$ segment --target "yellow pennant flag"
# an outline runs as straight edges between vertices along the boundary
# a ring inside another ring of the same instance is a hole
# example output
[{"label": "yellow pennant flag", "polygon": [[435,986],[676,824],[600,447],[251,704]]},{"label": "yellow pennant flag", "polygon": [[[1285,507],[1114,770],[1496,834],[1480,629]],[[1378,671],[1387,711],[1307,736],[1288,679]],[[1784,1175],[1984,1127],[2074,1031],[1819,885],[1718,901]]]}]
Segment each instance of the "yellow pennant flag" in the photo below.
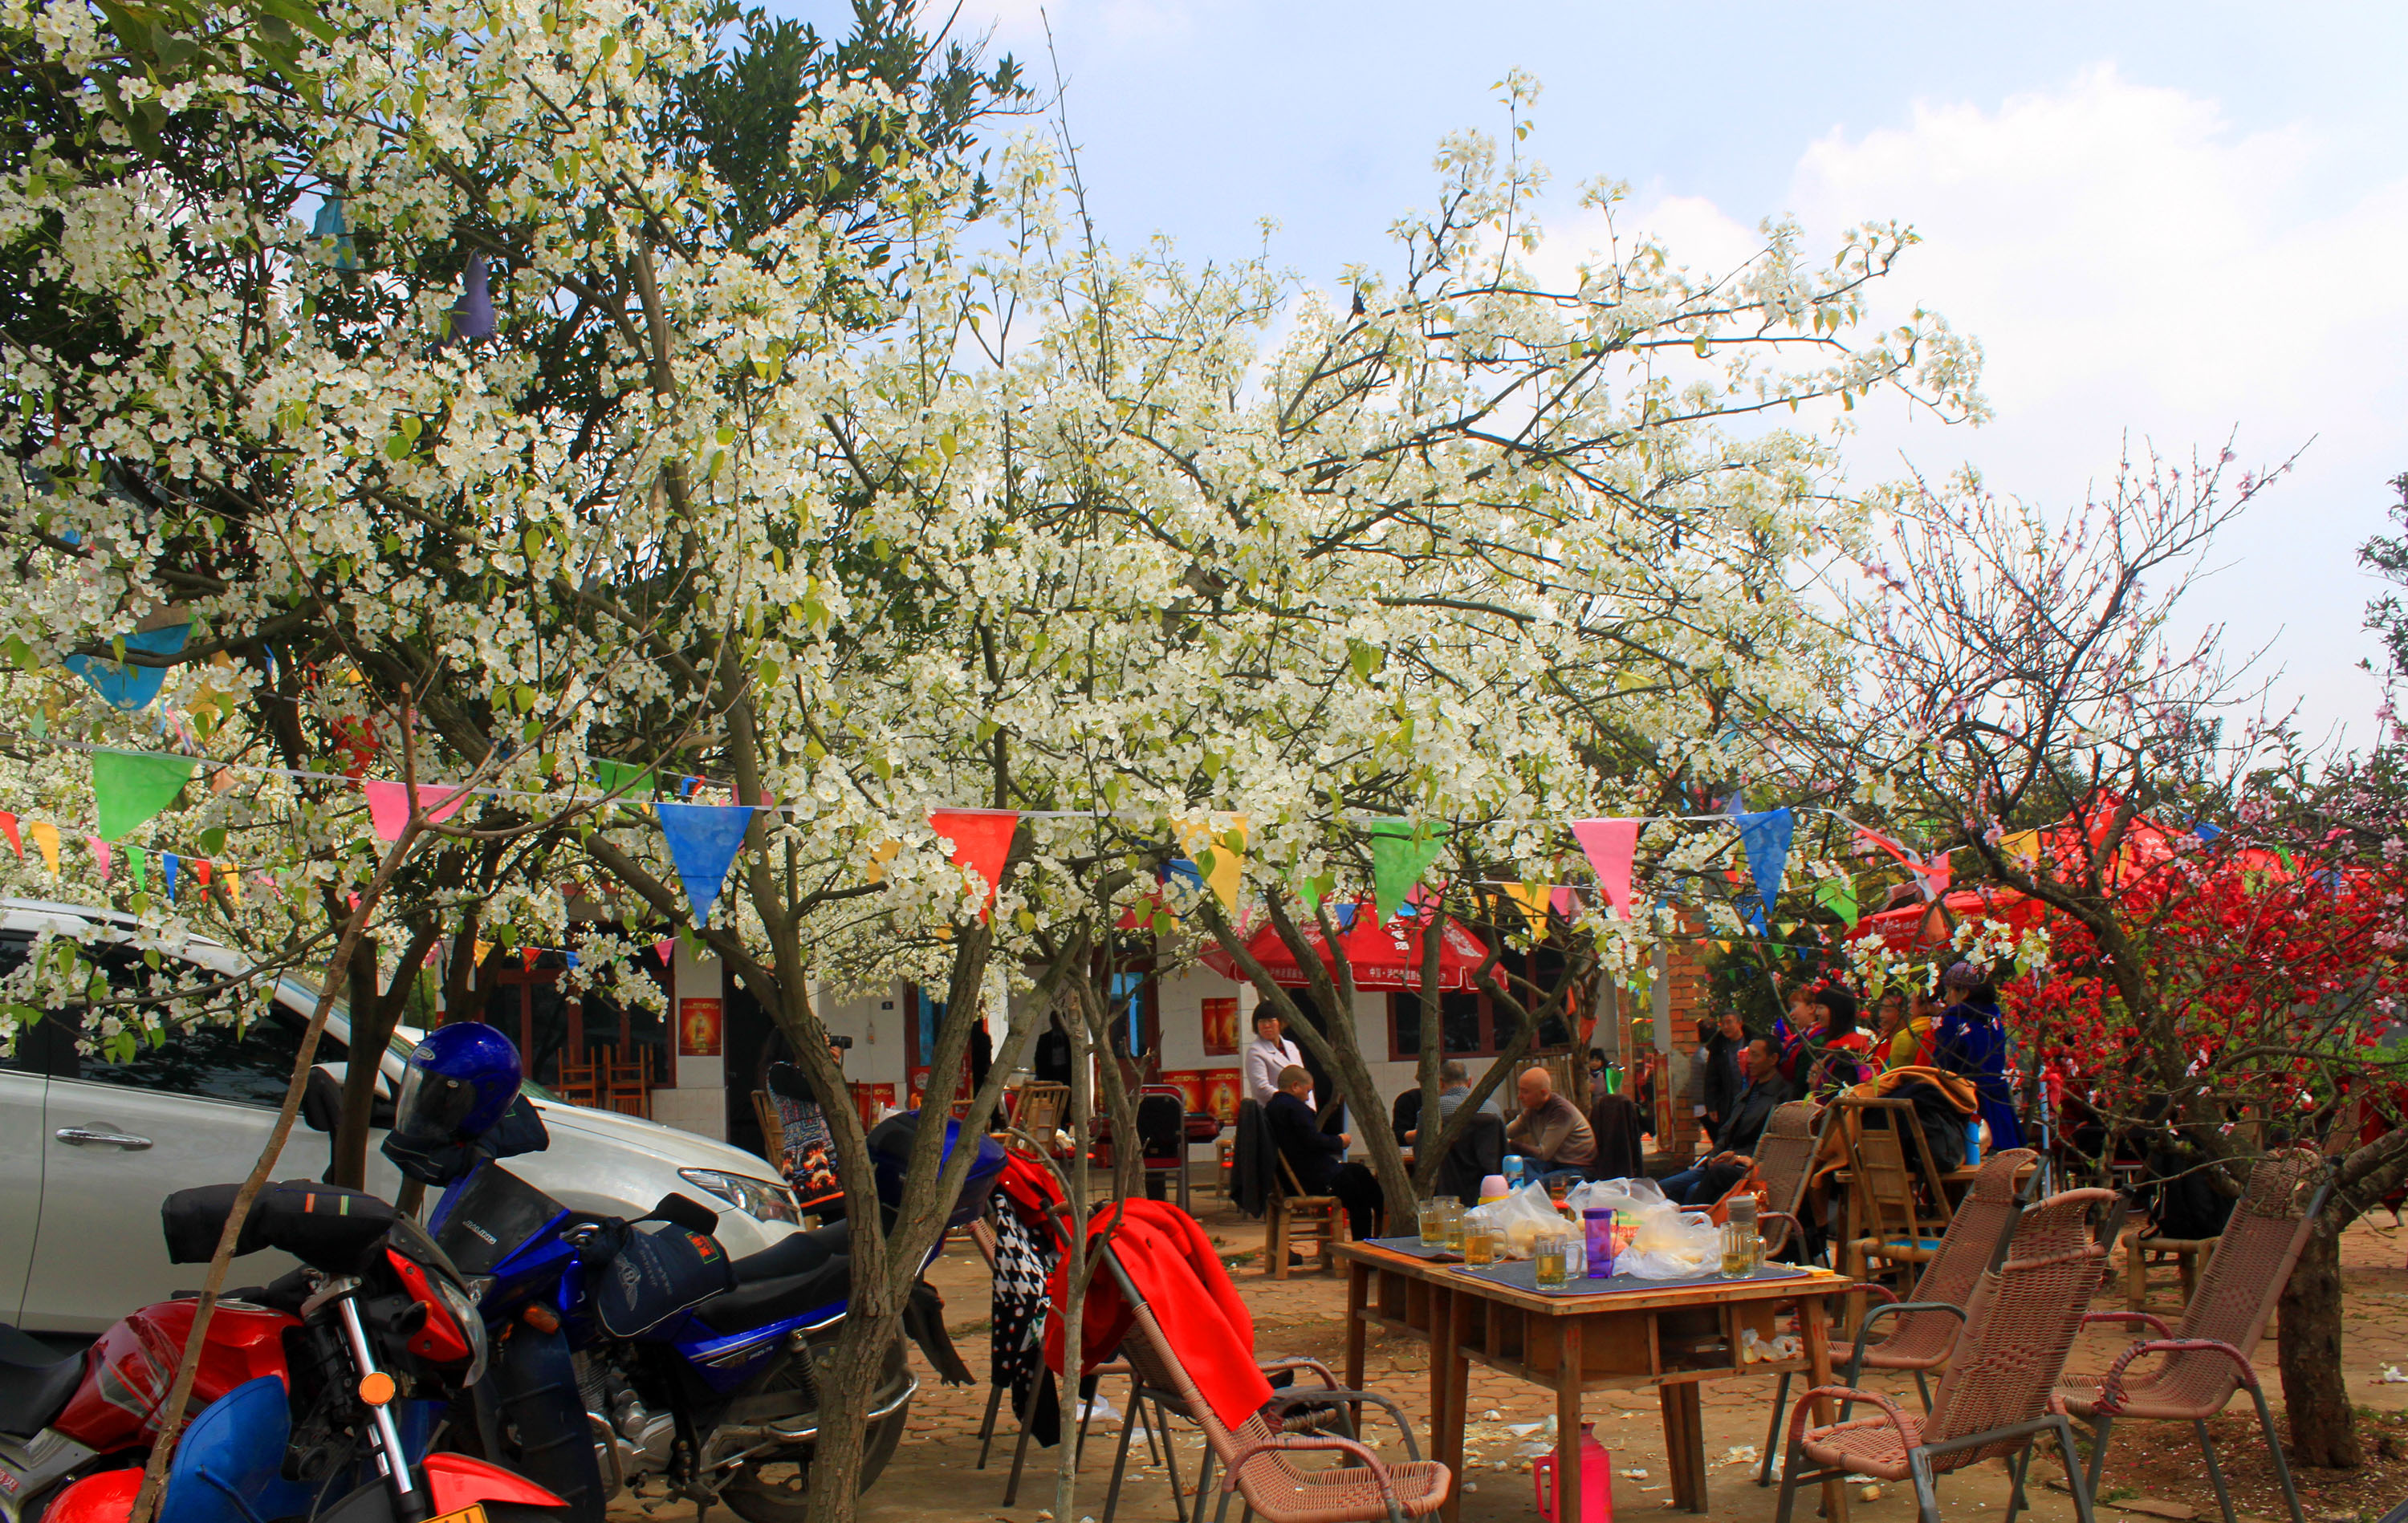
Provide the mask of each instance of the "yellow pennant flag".
[{"label": "yellow pennant flag", "polygon": [[899,853],[900,842],[890,838],[881,842],[871,850],[869,862],[866,870],[867,880],[872,884],[882,883],[885,875],[885,864]]},{"label": "yellow pennant flag", "polygon": [[1173,832],[1181,847],[1226,910],[1236,911],[1242,887],[1244,854],[1251,817],[1242,814],[1223,816],[1218,829],[1210,817],[1173,819]]},{"label": "yellow pennant flag", "polygon": [[225,864],[221,881],[224,886],[233,906],[238,910],[242,904],[242,888],[241,874],[236,865],[230,862]]},{"label": "yellow pennant flag", "polygon": [[2022,863],[2028,869],[2037,869],[2040,854],[2039,831],[2033,830],[2008,834],[2001,837],[1999,844],[2002,854]]},{"label": "yellow pennant flag", "polygon": [[1547,934],[1547,917],[1554,888],[1549,885],[1525,882],[1504,884],[1506,893],[1519,907],[1526,922],[1533,940],[1542,939]]},{"label": "yellow pennant flag", "polygon": [[52,876],[57,877],[60,873],[60,834],[55,825],[46,821],[36,821],[29,824],[27,831],[37,846]]}]

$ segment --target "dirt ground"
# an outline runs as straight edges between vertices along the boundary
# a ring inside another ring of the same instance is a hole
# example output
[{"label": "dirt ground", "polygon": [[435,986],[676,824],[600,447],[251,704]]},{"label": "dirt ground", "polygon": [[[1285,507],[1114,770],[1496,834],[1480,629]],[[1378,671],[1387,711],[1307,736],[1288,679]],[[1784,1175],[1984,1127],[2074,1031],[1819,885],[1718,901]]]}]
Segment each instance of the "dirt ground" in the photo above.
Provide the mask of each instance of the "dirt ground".
[{"label": "dirt ground", "polygon": [[[929,1517],[991,1519],[998,1523],[1083,1523],[1101,1517],[1120,1422],[1100,1415],[1091,1427],[1071,1518],[1054,1519],[1056,1450],[1032,1446],[1016,1506],[1001,1504],[1016,1431],[1007,1406],[985,1469],[975,1468],[987,1386],[948,1389],[922,1364],[923,1388],[902,1447],[862,1507],[864,1523],[914,1523]],[[2307,1523],[2373,1523],[2408,1496],[2408,1237],[2385,1217],[2357,1225],[2344,1241],[2345,1377],[2365,1425],[2370,1462],[2357,1473],[2296,1472]],[[1278,1282],[1260,1273],[1261,1226],[1199,1191],[1195,1205],[1226,1255],[1255,1316],[1258,1353],[1315,1355],[1342,1369],[1343,1282],[1307,1272]],[[1546,1435],[1511,1430],[1550,1420],[1553,1395],[1474,1365],[1469,1409],[1463,1517],[1470,1523],[1536,1518],[1529,1454]],[[2104,1520],[2217,1518],[2215,1498],[2191,1433],[2174,1425],[2129,1423],[2115,1430],[2101,1491]],[[1736,1377],[1701,1386],[1713,1518],[1771,1520],[1778,1490],[1754,1484],[1773,1392],[1770,1377]],[[1592,1393],[1585,1411],[1612,1460],[1614,1507],[1624,1517],[1668,1515],[1671,1507],[1657,1398],[1647,1390]],[[2211,1428],[2242,1518],[2282,1521],[2286,1515],[2245,1396]],[[948,1326],[966,1360],[984,1377],[990,1277],[969,1243],[954,1240],[929,1276],[946,1300]],[[1398,1400],[1426,1442],[1428,1349],[1417,1340],[1374,1333],[1367,1353],[1366,1386]],[[1942,1515],[1951,1518],[2003,1517],[2009,1485],[1995,1462],[1941,1479]],[[1168,1481],[1137,1437],[1115,1522],[1174,1518]],[[2075,1515],[2057,1463],[2036,1461],[2029,1516],[2041,1523],[2071,1523]],[[1911,1487],[1882,1485],[1872,1499],[1851,1487],[1851,1516],[1867,1523],[1900,1523],[1915,1516]],[[2077,1344],[2072,1368],[2102,1371],[2127,1340],[2104,1329]],[[1182,1425],[1170,1436],[1180,1474],[1191,1487],[1202,1451],[1200,1438]],[[2271,1329],[2256,1359],[2281,1428],[2280,1385]],[[622,1502],[612,1516],[680,1523],[692,1508]],[[2168,1274],[2154,1286],[2150,1309],[2172,1318],[2181,1293]],[[1916,1403],[1911,1378],[1880,1383],[1912,1410]],[[1102,1394],[1115,1411],[1127,1403],[1116,1380]],[[1402,1457],[1393,1425],[1375,1446]],[[1812,1523],[1814,1503],[1801,1498],[1798,1523]],[[2123,1305],[2119,1281],[2100,1305]]]}]

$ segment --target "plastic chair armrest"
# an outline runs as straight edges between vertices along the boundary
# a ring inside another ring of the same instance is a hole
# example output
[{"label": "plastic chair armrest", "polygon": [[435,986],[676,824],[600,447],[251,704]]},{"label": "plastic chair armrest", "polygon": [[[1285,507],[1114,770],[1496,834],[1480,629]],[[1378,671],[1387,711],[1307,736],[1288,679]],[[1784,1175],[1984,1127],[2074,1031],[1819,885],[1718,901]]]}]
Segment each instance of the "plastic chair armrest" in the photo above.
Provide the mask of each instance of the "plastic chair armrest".
[{"label": "plastic chair armrest", "polygon": [[2085,1313],[2081,1325],[2086,1328],[2094,1323],[2142,1324],[2151,1329],[2159,1339],[2172,1337],[2172,1330],[2161,1317],[2144,1311],[2129,1310]]},{"label": "plastic chair armrest", "polygon": [[2260,1386],[2253,1365],[2233,1345],[2218,1340],[2194,1338],[2148,1340],[2135,1343],[2121,1354],[2100,1383],[2095,1410],[2104,1416],[2112,1416],[2122,1409],[2125,1395],[2124,1381],[2126,1372],[2130,1363],[2149,1355],[2197,1352],[2220,1354],[2230,1359],[2240,1373],[2240,1384],[2256,1393]]}]

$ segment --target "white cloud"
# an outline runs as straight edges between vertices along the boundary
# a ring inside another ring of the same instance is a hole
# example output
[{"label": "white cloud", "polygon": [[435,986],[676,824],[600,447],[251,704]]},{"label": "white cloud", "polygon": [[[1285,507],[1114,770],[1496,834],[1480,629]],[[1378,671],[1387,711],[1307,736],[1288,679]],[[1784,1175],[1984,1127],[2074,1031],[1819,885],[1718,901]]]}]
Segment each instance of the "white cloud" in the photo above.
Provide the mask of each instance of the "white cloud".
[{"label": "white cloud", "polygon": [[[1869,409],[1852,452],[1860,478],[1899,474],[1901,457],[1932,475],[1972,461],[1995,489],[2061,508],[2110,477],[2126,440],[2186,461],[2194,448],[2212,454],[2237,426],[2242,464],[2276,461],[2309,445],[2298,467],[2218,548],[2225,570],[2197,591],[2193,623],[2227,622],[2236,649],[2268,644],[2312,731],[2344,722],[2368,739],[2376,685],[2352,667],[2374,647],[2358,625],[2373,584],[2355,569],[2355,546],[2382,528],[2386,479],[2408,468],[2408,285],[2393,274],[2408,239],[2408,178],[2352,183],[2342,148],[2298,128],[2238,135],[2214,101],[2131,81],[2102,65],[2053,91],[2014,95],[1994,108],[1961,103],[1918,104],[1905,124],[1853,135],[1837,130],[1804,149],[1787,200],[1808,229],[1810,249],[1863,220],[1898,218],[1920,233],[1885,301],[1926,304],[1983,342],[1996,421],[1981,430],[1946,429],[1896,407]],[[1641,205],[1635,219],[1664,235],[1676,255],[1710,265],[1756,222],[1688,198]]]}]

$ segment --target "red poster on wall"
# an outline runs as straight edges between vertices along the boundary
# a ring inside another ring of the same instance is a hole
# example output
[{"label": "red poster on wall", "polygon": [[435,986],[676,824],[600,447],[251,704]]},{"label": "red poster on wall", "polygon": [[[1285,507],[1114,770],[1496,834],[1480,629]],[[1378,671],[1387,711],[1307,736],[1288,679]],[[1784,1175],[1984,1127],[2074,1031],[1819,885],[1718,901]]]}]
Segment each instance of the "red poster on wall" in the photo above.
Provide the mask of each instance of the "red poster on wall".
[{"label": "red poster on wall", "polygon": [[1206,1075],[1204,1109],[1208,1110],[1225,1124],[1235,1123],[1240,1098],[1240,1076],[1237,1072],[1224,1070]]},{"label": "red poster on wall", "polygon": [[1159,1076],[1162,1084],[1178,1088],[1182,1092],[1184,1107],[1188,1112],[1199,1112],[1205,1109],[1206,1089],[1204,1072],[1192,1071],[1166,1071]]},{"label": "red poster on wall", "polygon": [[689,1057],[716,1057],[722,1055],[723,1002],[717,997],[690,997],[680,1001],[679,1054]]},{"label": "red poster on wall", "polygon": [[1238,1051],[1238,999],[1231,997],[1206,997],[1201,1002],[1201,1026],[1202,1050],[1206,1056],[1235,1056]]}]

